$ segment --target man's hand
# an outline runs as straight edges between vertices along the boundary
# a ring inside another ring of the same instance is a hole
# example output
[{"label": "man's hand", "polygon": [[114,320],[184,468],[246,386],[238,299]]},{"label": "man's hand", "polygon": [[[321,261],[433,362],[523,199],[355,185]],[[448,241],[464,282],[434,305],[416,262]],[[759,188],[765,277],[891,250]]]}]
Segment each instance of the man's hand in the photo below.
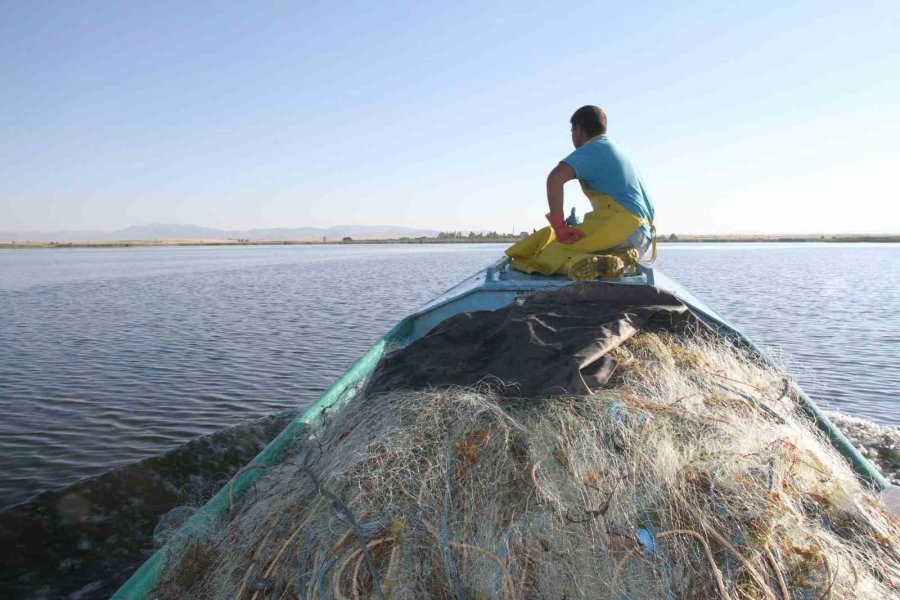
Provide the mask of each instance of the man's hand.
[{"label": "man's hand", "polygon": [[567,225],[562,212],[552,212],[545,215],[556,235],[558,241],[563,244],[574,244],[585,236],[584,232],[574,227]]}]

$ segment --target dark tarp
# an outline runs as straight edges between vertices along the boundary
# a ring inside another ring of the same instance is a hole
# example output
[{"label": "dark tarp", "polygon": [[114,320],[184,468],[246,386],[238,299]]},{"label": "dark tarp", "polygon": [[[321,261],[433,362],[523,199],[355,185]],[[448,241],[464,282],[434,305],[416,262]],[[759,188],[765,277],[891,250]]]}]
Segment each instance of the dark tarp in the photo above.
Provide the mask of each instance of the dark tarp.
[{"label": "dark tarp", "polygon": [[607,354],[641,329],[676,331],[705,328],[680,300],[668,293],[653,287],[599,282],[584,282],[518,299],[498,310],[461,313],[445,320],[420,339],[383,357],[373,373],[367,389],[368,394],[378,394],[398,389],[419,389],[431,386],[469,386],[484,382],[493,383],[508,396],[536,397],[569,393],[588,393],[602,387],[615,369],[616,361]]}]

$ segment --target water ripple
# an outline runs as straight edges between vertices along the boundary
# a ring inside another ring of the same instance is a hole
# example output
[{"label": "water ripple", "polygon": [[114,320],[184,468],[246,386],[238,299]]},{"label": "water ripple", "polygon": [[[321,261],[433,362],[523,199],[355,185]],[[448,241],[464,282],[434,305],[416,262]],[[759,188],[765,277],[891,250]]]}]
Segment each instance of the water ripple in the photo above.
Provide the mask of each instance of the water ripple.
[{"label": "water ripple", "polygon": [[0,253],[0,407],[5,417],[0,423],[0,510],[45,490],[59,489],[117,467],[159,455],[190,440],[282,409],[300,409],[312,403],[348,366],[398,320],[457,281],[494,260],[503,246],[455,247],[397,247],[279,248],[92,250]]},{"label": "water ripple", "polygon": [[[301,409],[315,400],[349,365],[400,318],[500,255],[503,246],[466,246],[270,247],[14,251],[0,253],[0,458],[0,508],[152,456],[157,456],[190,440],[284,409]],[[900,246],[807,245],[803,246],[667,245],[661,248],[661,266],[781,358],[798,376],[802,385],[823,405],[887,424],[900,424],[900,345]]]},{"label": "water ripple", "polygon": [[661,267],[711,304],[758,343],[774,351],[797,376],[802,386],[822,406],[885,424],[900,425],[900,249],[900,245],[851,245],[841,244],[688,246],[675,244],[662,247]]}]

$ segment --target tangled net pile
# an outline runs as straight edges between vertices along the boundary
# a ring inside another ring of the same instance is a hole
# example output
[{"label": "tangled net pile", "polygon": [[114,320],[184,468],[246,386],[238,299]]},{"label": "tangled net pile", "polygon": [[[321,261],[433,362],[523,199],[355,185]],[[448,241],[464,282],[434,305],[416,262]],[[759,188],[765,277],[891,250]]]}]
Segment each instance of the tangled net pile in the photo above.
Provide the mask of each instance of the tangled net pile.
[{"label": "tangled net pile", "polygon": [[351,598],[574,598],[647,599],[703,598],[746,599],[892,598],[900,596],[900,527],[810,423],[796,413],[783,374],[756,364],[728,343],[696,336],[685,338],[641,332],[615,351],[619,365],[607,389],[593,395],[530,400],[505,398],[487,389],[410,391],[354,400],[297,440],[289,460],[266,469],[266,475],[205,541],[191,543],[154,597],[161,598],[308,598],[344,600]]}]

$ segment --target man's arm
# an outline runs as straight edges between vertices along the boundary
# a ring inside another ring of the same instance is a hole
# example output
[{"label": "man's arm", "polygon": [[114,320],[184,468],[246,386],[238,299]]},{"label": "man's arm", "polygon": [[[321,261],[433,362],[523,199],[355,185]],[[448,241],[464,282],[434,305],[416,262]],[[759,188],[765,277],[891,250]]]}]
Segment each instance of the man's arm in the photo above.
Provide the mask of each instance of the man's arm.
[{"label": "man's arm", "polygon": [[572,167],[565,162],[561,162],[548,174],[547,185],[547,194],[550,211],[546,216],[552,227],[559,242],[565,244],[575,243],[585,235],[582,231],[567,225],[564,219],[564,196],[563,187],[566,182],[576,178],[576,174]]},{"label": "man's arm", "polygon": [[563,187],[566,182],[576,178],[576,174],[572,167],[564,162],[560,162],[549,174],[547,180],[547,195],[549,208],[551,214],[557,213],[562,214],[564,211],[564,192]]}]

